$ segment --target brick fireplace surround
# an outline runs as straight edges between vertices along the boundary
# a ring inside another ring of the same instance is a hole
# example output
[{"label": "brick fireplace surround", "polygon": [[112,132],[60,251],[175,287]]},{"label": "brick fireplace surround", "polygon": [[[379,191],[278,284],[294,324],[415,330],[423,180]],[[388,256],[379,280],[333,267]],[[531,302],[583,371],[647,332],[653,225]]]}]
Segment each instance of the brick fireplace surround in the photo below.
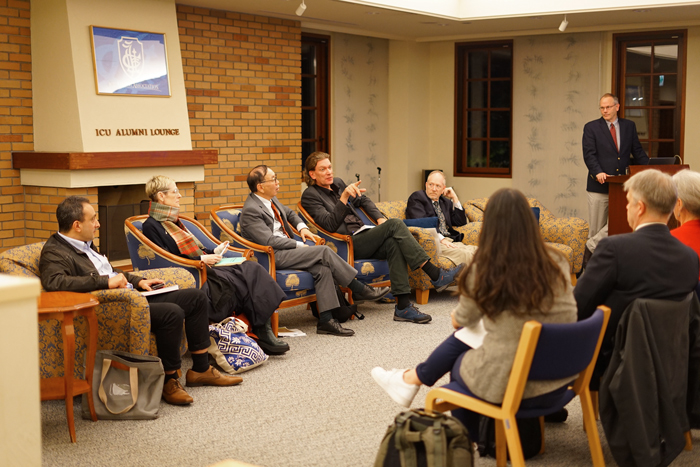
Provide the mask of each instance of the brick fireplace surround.
[{"label": "brick fireplace surround", "polygon": [[[204,163],[204,181],[177,184],[183,193],[183,212],[196,216],[208,225],[208,213],[213,206],[233,202],[242,202],[249,192],[244,178],[250,168],[260,163],[271,165],[282,180],[279,197],[285,204],[295,205],[299,198],[301,155],[301,29],[300,22],[176,5],[193,151],[214,150],[218,153],[217,160]],[[57,228],[54,215],[56,205],[68,195],[83,195],[97,205],[98,188],[60,188],[20,185],[20,168],[13,164],[13,153],[30,154],[34,149],[34,133],[32,111],[30,1],[0,0],[0,251],[19,245],[46,240]],[[83,156],[66,157],[75,164]]]}]

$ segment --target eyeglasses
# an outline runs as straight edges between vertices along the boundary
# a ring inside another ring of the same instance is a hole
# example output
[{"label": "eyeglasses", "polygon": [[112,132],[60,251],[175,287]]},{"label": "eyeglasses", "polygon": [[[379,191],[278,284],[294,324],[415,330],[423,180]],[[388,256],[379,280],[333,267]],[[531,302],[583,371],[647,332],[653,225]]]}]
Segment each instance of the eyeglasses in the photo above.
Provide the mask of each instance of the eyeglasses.
[{"label": "eyeglasses", "polygon": [[179,194],[179,189],[175,188],[177,189],[171,190],[161,190],[158,192],[162,193],[166,193],[175,194],[175,195]]},{"label": "eyeglasses", "polygon": [[599,107],[599,110],[602,111],[606,111],[610,109],[613,109],[617,104],[616,104],[612,106],[608,106],[602,107],[604,106]]},{"label": "eyeglasses", "polygon": [[278,181],[277,175],[271,179],[267,180],[263,180],[262,182],[259,183],[275,182],[276,184]]}]

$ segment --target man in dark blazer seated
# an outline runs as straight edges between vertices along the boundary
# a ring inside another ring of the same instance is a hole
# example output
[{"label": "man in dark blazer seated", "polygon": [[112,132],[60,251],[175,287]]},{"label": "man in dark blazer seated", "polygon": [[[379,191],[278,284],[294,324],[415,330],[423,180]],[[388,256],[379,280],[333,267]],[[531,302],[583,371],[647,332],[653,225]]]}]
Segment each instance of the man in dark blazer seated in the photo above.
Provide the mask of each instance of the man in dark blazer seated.
[{"label": "man in dark blazer seated", "polygon": [[[347,185],[339,178],[334,178],[329,154],[321,152],[315,152],[308,156],[305,166],[305,177],[308,187],[301,196],[301,204],[318,225],[327,231],[354,236],[353,243],[355,257],[387,260],[390,272],[391,290],[396,297],[397,301],[393,320],[423,324],[431,320],[430,316],[419,311],[410,301],[410,288],[408,278],[408,266],[413,270],[420,268],[428,275],[434,287],[440,292],[453,282],[464,265],[460,265],[448,270],[441,269],[432,264],[429,257],[414,238],[402,220],[385,218],[370,199],[363,195],[366,190],[359,188],[360,181]],[[356,212],[361,208],[378,223],[376,227],[366,228]]]},{"label": "man in dark blazer seated", "polygon": [[[379,300],[389,292],[389,288],[372,288],[361,283],[355,279],[357,271],[325,245],[310,246],[303,243],[307,240],[313,240],[313,235],[295,212],[282,204],[276,197],[279,190],[279,182],[274,172],[265,165],[261,165],[252,169],[248,175],[247,180],[251,192],[244,204],[240,219],[241,235],[251,241],[273,247],[275,256],[275,265],[277,269],[295,269],[307,271],[313,275],[320,319],[317,325],[317,333],[341,336],[353,336],[355,331],[343,327],[333,316],[333,312],[341,307],[335,288],[336,283],[350,288],[356,301]],[[300,234],[303,242],[293,239],[291,225],[295,226]]]},{"label": "man in dark blazer seated", "polygon": [[603,238],[590,259],[586,270],[576,284],[574,293],[577,303],[579,320],[589,318],[600,304],[611,307],[611,314],[595,372],[602,375],[614,346],[614,338],[620,318],[629,304],[636,298],[659,299],[681,301],[698,285],[699,262],[698,255],[671,235],[667,223],[676,203],[677,193],[671,177],[655,169],[647,169],[633,176],[623,185],[627,195],[627,220],[634,232]]},{"label": "man in dark blazer seated", "polygon": [[440,256],[447,258],[455,264],[470,264],[478,246],[462,244],[463,234],[454,229],[455,226],[463,226],[467,224],[468,220],[464,210],[454,190],[450,187],[446,187],[446,180],[442,171],[437,170],[430,173],[425,184],[425,190],[419,190],[413,193],[408,199],[405,215],[407,219],[415,219],[436,218],[438,223],[436,227],[440,241]]},{"label": "man in dark blazer seated", "polygon": [[[86,197],[70,196],[57,205],[58,232],[49,237],[41,251],[39,268],[42,285],[46,291],[65,291],[83,293],[105,289],[139,289],[150,291],[155,284],[164,283],[159,279],[146,279],[135,274],[113,269],[106,256],[99,254],[93,242],[96,232],[100,226],[96,212]],[[222,374],[208,363],[209,332],[208,301],[206,294],[198,289],[183,289],[148,297],[151,331],[155,333],[158,356],[162,361],[165,377],[162,393],[162,399],[173,405],[186,405],[193,402],[193,398],[185,391],[178,378],[181,362],[180,346],[182,341],[183,323],[192,360],[192,368],[185,374],[186,386],[230,386],[238,384],[243,380],[239,376]]]},{"label": "man in dark blazer seated", "polygon": [[[586,260],[595,249],[600,238],[607,236],[608,208],[608,197],[609,187],[606,181],[607,177],[625,175],[630,162],[640,165],[648,164],[648,158],[638,138],[635,122],[618,117],[619,105],[618,97],[608,93],[602,96],[599,102],[599,107],[602,117],[588,123],[584,126],[582,143],[584,161],[588,169],[587,186],[587,192],[589,211],[589,238],[587,246]],[[631,155],[635,158],[631,162]]]}]

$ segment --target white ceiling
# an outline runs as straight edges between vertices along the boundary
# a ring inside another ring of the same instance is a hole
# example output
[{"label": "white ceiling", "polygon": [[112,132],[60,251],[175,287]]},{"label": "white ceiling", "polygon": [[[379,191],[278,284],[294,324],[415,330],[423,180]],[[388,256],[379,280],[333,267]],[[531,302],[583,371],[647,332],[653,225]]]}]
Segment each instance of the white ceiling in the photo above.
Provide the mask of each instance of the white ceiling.
[{"label": "white ceiling", "polygon": [[[302,0],[183,0],[176,2],[188,5],[300,21],[304,29],[315,29],[402,40],[427,41],[471,39],[490,37],[559,33],[557,29],[564,18],[563,12],[532,17],[510,17],[465,21],[452,20],[438,17],[385,9],[335,0],[305,0],[306,10],[301,18],[294,13]],[[631,9],[615,8],[606,10],[567,14],[569,24],[566,32],[611,31],[623,31],[633,29],[689,27],[700,24],[700,1],[693,5],[679,5]]]}]

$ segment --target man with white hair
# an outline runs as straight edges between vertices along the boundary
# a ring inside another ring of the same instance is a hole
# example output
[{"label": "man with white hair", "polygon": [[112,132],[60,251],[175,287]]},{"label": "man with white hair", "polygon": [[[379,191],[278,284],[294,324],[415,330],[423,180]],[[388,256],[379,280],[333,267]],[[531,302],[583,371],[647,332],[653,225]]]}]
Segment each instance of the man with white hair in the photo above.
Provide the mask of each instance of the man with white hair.
[{"label": "man with white hair", "polygon": [[579,320],[589,318],[601,303],[611,308],[611,314],[602,346],[599,359],[609,357],[614,345],[614,337],[621,317],[628,305],[636,298],[643,298],[681,301],[696,288],[700,271],[700,263],[697,255],[692,250],[673,237],[668,229],[667,222],[676,205],[677,193],[671,177],[655,169],[648,169],[638,173],[625,182],[624,188],[627,193],[627,219],[633,233],[615,235],[601,239],[589,262],[586,270],[577,283],[574,292],[577,303]]},{"label": "man with white hair", "polygon": [[450,260],[457,265],[470,263],[478,247],[471,245],[466,245],[461,242],[464,235],[453,228],[466,225],[468,220],[461,204],[454,190],[450,187],[446,187],[446,180],[442,171],[437,170],[430,173],[425,184],[425,190],[419,190],[415,192],[408,198],[406,210],[406,219],[437,218],[436,227],[440,241],[440,255]]}]

